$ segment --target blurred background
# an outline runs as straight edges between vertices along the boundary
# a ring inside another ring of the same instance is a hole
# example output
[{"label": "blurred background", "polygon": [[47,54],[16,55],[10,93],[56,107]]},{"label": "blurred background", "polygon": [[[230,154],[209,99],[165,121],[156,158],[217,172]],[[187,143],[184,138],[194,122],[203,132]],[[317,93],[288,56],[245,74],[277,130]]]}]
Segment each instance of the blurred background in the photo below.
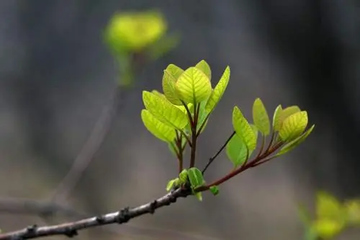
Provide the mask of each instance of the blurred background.
[{"label": "blurred background", "polygon": [[[231,117],[232,107],[237,104],[249,118],[253,101],[258,97],[262,99],[271,115],[277,105],[298,105],[309,112],[309,122],[318,125],[305,143],[287,155],[255,169],[249,170],[222,186],[218,197],[205,193],[203,203],[193,198],[182,199],[172,206],[161,209],[155,214],[138,218],[123,226],[80,231],[79,239],[212,239],[268,239],[273,240],[302,239],[303,229],[296,212],[299,201],[312,207],[315,192],[320,189],[328,191],[342,199],[360,196],[360,165],[358,149],[360,134],[360,10],[359,2],[354,0],[342,1],[299,0],[279,1],[252,0],[162,1],[126,0],[28,1],[0,0],[0,195],[4,198],[23,198],[43,201],[49,200],[60,182],[68,172],[112,96],[119,77],[118,67],[104,40],[104,31],[114,13],[131,10],[157,9],[163,13],[168,23],[168,32],[179,33],[180,39],[176,47],[160,58],[146,63],[135,73],[136,86],[122,93],[109,132],[76,186],[63,204],[89,215],[114,211],[127,206],[136,206],[163,195],[167,181],[177,174],[176,161],[164,143],[155,139],[141,123],[140,112],[142,107],[141,90],[160,90],[163,71],[171,62],[185,69],[205,58],[212,68],[214,85],[228,64],[231,68],[231,77],[228,89],[212,116],[200,142],[198,166],[203,166],[232,132]],[[15,214],[10,211],[0,212],[0,230],[11,231],[32,224],[58,223],[75,218],[54,215],[46,220],[34,214]],[[210,169],[206,179],[215,179],[219,171],[225,173],[232,167],[224,154]],[[337,239],[359,239],[360,231],[349,231]]]}]

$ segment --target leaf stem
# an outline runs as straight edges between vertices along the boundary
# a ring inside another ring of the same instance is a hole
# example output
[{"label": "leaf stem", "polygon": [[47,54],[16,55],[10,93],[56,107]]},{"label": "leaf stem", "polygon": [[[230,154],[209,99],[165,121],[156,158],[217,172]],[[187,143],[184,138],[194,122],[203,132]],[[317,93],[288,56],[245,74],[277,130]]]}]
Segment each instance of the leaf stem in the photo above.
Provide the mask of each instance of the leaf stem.
[{"label": "leaf stem", "polygon": [[202,171],[203,176],[204,174],[207,169],[217,157],[223,150],[236,133],[234,130],[231,135],[230,135],[226,141],[214,156],[210,158],[208,162]]},{"label": "leaf stem", "polygon": [[268,151],[261,155],[256,157],[251,161],[246,164],[243,165],[234,171],[232,171],[223,177],[207,185],[202,186],[195,189],[196,192],[200,192],[208,190],[209,188],[213,186],[217,186],[223,183],[237,175],[242,172],[257,165],[259,165],[258,163],[262,160],[267,158],[270,154],[274,153],[281,145],[282,144],[278,144],[276,145]]},{"label": "leaf stem", "polygon": [[[191,126],[191,131],[192,139],[191,143],[192,145],[191,149],[190,162],[190,168],[191,168],[195,166],[196,151],[197,133],[197,125],[199,113],[200,105],[195,103],[194,106],[194,117]],[[191,113],[190,114],[191,116]]]},{"label": "leaf stem", "polygon": [[183,151],[184,149],[182,147],[182,141],[181,136],[177,130],[176,132],[176,145],[178,150],[177,154],[178,160],[179,167],[178,165],[179,171],[180,174],[183,169]]}]

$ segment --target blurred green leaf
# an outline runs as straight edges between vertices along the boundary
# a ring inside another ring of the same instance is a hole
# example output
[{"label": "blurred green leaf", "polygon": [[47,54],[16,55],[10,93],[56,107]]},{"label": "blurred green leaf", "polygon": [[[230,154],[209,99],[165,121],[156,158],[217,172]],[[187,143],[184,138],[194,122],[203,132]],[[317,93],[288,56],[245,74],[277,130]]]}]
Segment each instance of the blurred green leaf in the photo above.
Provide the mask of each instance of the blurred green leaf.
[{"label": "blurred green leaf", "polygon": [[171,34],[173,35],[165,36],[163,37],[153,43],[148,49],[148,54],[150,59],[152,60],[156,60],[162,57],[175,48],[179,44],[180,40],[180,35],[178,34]]},{"label": "blurred green leaf", "polygon": [[125,12],[114,14],[109,23],[105,31],[105,38],[108,44],[115,54],[122,54],[132,52],[138,52],[151,45],[162,37],[166,31],[167,27],[167,24],[161,12],[152,10],[151,11],[135,12]]}]

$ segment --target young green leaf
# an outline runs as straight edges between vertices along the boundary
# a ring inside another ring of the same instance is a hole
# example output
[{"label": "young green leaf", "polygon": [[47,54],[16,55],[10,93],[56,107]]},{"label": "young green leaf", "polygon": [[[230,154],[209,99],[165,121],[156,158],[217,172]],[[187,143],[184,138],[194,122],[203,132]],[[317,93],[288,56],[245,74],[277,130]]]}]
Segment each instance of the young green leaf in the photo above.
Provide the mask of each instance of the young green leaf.
[{"label": "young green leaf", "polygon": [[188,169],[187,171],[190,183],[190,184],[193,189],[201,186],[206,183],[205,182],[202,173],[198,168],[193,167],[193,168]]},{"label": "young green leaf", "polygon": [[214,196],[218,195],[219,191],[219,187],[217,186],[211,186],[209,189]]},{"label": "young green leaf", "polygon": [[280,131],[280,130],[282,127],[284,120],[293,114],[301,111],[299,107],[297,106],[291,106],[284,109],[281,108],[281,104],[279,109],[279,107],[275,110],[274,117],[274,124],[273,122],[274,127],[274,131]]},{"label": "young green leaf", "polygon": [[316,125],[312,125],[309,129],[300,136],[295,139],[292,141],[283,146],[280,150],[275,156],[279,156],[284,154],[290,151],[302,143],[310,134],[313,130],[315,126]]},{"label": "young green leaf", "polygon": [[176,92],[175,87],[176,80],[166,69],[164,72],[162,83],[163,90],[166,97],[172,104],[178,105],[182,105],[182,104]]},{"label": "young green leaf", "polygon": [[241,112],[239,108],[235,106],[233,111],[232,120],[233,126],[237,134],[245,144],[249,150],[249,151],[253,151],[256,147],[256,137],[253,129],[248,122]]},{"label": "young green leaf", "polygon": [[175,85],[177,93],[182,101],[186,103],[191,103],[196,104],[208,99],[210,95],[212,90],[210,81],[208,77],[200,70],[195,67],[191,67],[186,69],[182,75],[178,79]]},{"label": "young green leaf", "polygon": [[195,67],[202,71],[208,78],[210,81],[211,79],[211,69],[207,62],[204,60],[202,60],[198,63],[197,63]]},{"label": "young green leaf", "polygon": [[266,110],[265,105],[264,107],[263,103],[260,98],[258,98],[254,101],[253,108],[253,120],[255,125],[260,132],[265,136],[269,135],[270,131],[270,122],[269,117]]},{"label": "young green leaf", "polygon": [[173,64],[169,64],[165,70],[166,71],[175,79],[176,82],[178,79],[184,71],[184,70],[177,66]]},{"label": "young green leaf", "polygon": [[251,154],[248,150],[247,146],[237,134],[235,134],[231,139],[226,146],[226,153],[228,157],[231,161],[233,163],[234,167],[235,168],[242,165],[247,159],[250,155]]},{"label": "young green leaf", "polygon": [[151,114],[162,122],[169,126],[171,126],[177,129],[183,129],[188,123],[188,119],[186,113],[185,113],[165,99],[155,94],[143,90],[143,101],[146,108]]},{"label": "young green leaf", "polygon": [[229,66],[227,66],[222,76],[217,84],[213,90],[208,100],[205,108],[206,110],[206,112],[211,113],[215,108],[218,103],[222,97],[227,87],[229,81],[230,75],[230,70]]},{"label": "young green leaf", "polygon": [[169,191],[174,188],[179,186],[180,185],[179,183],[179,179],[177,178],[175,179],[173,179],[168,182],[166,187],[166,191]]},{"label": "young green leaf", "polygon": [[202,192],[197,192],[194,194],[196,198],[200,201],[202,201],[203,197],[202,199]]},{"label": "young green leaf", "polygon": [[148,110],[144,109],[141,112],[141,117],[144,124],[148,131],[150,132],[156,137],[163,141],[168,142],[172,142],[175,138],[176,136],[175,129],[163,123],[153,116]]},{"label": "young green leaf", "polygon": [[300,136],[304,131],[308,123],[308,118],[307,113],[306,111],[303,111],[292,114],[289,117],[285,119],[279,132],[279,135],[282,141],[290,141]]},{"label": "young green leaf", "polygon": [[180,183],[186,183],[188,179],[188,174],[187,169],[183,169],[179,175]]},{"label": "young green leaf", "polygon": [[273,119],[272,126],[274,131],[278,131],[280,129],[279,125],[280,115],[282,111],[283,110],[281,105],[278,105],[275,110],[273,115]]}]

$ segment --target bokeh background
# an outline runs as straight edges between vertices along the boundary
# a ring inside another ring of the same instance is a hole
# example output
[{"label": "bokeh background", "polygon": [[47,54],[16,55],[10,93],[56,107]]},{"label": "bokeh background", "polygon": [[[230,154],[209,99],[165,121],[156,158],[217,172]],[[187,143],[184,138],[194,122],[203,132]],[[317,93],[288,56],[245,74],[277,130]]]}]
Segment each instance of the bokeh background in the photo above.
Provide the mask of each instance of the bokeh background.
[{"label": "bokeh background", "polygon": [[[136,219],[126,226],[115,226],[116,232],[96,229],[79,232],[81,239],[238,239],[271,240],[302,239],[303,229],[297,214],[297,203],[302,202],[311,208],[316,190],[323,189],[341,198],[352,198],[360,195],[360,163],[359,159],[360,117],[360,6],[358,1],[290,0],[286,1],[246,0],[169,1],[81,0],[74,1],[48,0],[25,1],[0,0],[0,193],[2,197],[26,198],[46,201],[67,172],[91,131],[115,87],[118,72],[113,57],[104,43],[103,32],[111,17],[116,11],[157,9],[163,12],[169,24],[169,31],[182,34],[179,46],[162,58],[146,65],[136,76],[137,86],[123,97],[109,134],[68,201],[69,206],[89,214],[102,213],[144,203],[164,194],[166,182],[176,174],[176,162],[165,145],[147,132],[140,119],[140,112],[142,108],[141,90],[160,90],[163,71],[170,62],[186,69],[203,58],[212,66],[214,83],[218,80],[227,64],[232,68],[230,84],[222,100],[213,115],[201,140],[198,162],[201,167],[232,132],[231,113],[233,106],[238,105],[250,118],[252,102],[260,96],[271,113],[279,103],[285,106],[295,104],[308,111],[311,122],[318,125],[307,141],[291,153],[258,168],[248,171],[220,187],[221,194],[216,197],[206,194],[202,203],[193,198],[178,201],[175,205],[160,210],[155,214]],[[14,230],[34,223],[45,224],[43,219],[33,215],[21,215],[1,212],[0,227],[3,231]],[[207,178],[215,178],[219,172],[225,172],[231,167],[223,154],[208,173]],[[359,239],[360,231],[350,231],[338,239]],[[53,217],[50,222],[56,223],[67,219]]]}]

